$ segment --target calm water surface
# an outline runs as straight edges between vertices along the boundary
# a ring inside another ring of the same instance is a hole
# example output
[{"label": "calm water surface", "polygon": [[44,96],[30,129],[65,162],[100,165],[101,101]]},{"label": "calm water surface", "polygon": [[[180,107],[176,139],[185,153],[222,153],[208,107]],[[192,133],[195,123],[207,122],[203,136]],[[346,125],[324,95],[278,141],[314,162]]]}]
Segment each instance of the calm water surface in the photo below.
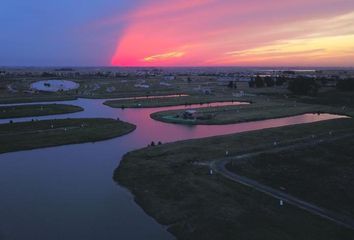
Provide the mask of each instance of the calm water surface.
[{"label": "calm water surface", "polygon": [[[136,131],[122,137],[106,141],[91,143],[63,146],[4,154],[0,154],[0,239],[52,240],[61,239],[69,240],[94,239],[174,239],[164,227],[155,222],[151,217],[147,216],[139,206],[135,204],[133,197],[128,191],[115,183],[112,179],[113,172],[126,152],[147,146],[151,141],[173,142],[179,140],[198,138],[287,125],[320,121],[340,117],[335,115],[325,114],[309,114],[293,117],[237,124],[218,126],[187,126],[163,123],[151,119],[149,115],[154,112],[164,110],[185,108],[184,106],[142,109],[113,109],[103,105],[104,100],[79,99],[74,101],[59,102],[82,106],[86,110],[79,113],[39,117],[34,119],[70,118],[87,117],[100,117],[119,118],[137,125]],[[210,104],[209,106],[232,104],[240,104],[236,102]],[[28,118],[14,119],[14,121],[27,121],[34,117]],[[0,121],[0,123],[7,123],[9,119]],[[199,103],[190,107],[200,107]]]}]

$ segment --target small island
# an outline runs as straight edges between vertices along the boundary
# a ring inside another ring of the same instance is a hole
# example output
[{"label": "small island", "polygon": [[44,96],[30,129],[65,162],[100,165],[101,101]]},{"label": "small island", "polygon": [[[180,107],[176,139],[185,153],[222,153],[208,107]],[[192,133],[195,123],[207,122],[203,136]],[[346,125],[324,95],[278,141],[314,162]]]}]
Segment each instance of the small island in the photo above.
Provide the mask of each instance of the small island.
[{"label": "small island", "polygon": [[101,118],[94,118],[90,119],[86,118],[81,118],[77,119],[63,119],[47,120],[27,122],[16,123],[0,124],[0,153],[39,148],[71,144],[100,141],[117,137],[127,134],[133,131],[136,127],[135,125],[118,120]]},{"label": "small island", "polygon": [[[301,102],[291,101],[284,99],[276,99],[265,96],[255,96],[251,99],[241,99],[243,104],[233,104],[221,106],[195,106],[191,108],[161,111],[152,113],[150,116],[155,120],[168,123],[172,123],[190,125],[220,125],[262,120],[288,117],[306,114],[319,114],[325,113],[354,116],[354,113],[336,106],[330,106],[318,104],[312,104]],[[248,100],[251,104],[245,104]]]},{"label": "small island", "polygon": [[0,119],[14,118],[29,117],[52,115],[72,113],[83,111],[83,108],[82,108],[78,106],[63,104],[37,104],[33,105],[23,105],[1,106],[0,109]]}]

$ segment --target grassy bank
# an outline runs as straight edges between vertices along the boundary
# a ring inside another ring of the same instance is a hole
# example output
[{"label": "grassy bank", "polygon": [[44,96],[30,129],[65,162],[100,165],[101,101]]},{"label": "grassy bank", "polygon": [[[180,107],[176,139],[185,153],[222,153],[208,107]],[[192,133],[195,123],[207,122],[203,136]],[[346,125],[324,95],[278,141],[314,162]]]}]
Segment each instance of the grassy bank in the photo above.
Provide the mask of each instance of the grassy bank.
[{"label": "grassy bank", "polygon": [[77,106],[62,104],[41,104],[37,105],[28,105],[6,106],[0,106],[0,119],[11,118],[28,117],[35,116],[54,115],[59,114],[72,113],[76,112],[83,111],[83,108]]},{"label": "grassy bank", "polygon": [[347,215],[349,214],[354,218],[354,194],[351,190],[354,183],[354,178],[353,174],[354,168],[354,160],[352,148],[354,141],[353,137],[350,137],[332,142],[319,144],[315,146],[310,146],[300,149],[295,149],[274,153],[267,152],[239,161],[235,161],[227,166],[229,170],[234,171],[238,174],[246,176],[273,187],[277,189],[281,188],[285,191],[300,198],[328,209]]},{"label": "grassy bank", "polygon": [[127,188],[133,193],[138,204],[142,206],[145,211],[159,222],[169,226],[169,230],[180,239],[307,239],[350,239],[354,238],[354,232],[301,210],[287,205],[280,207],[278,200],[266,196],[249,188],[231,182],[216,174],[210,176],[208,167],[203,164],[225,156],[225,150],[229,151],[229,155],[236,155],[246,152],[255,151],[261,147],[271,147],[274,141],[286,141],[332,131],[347,131],[354,128],[354,119],[339,119],[329,121],[278,128],[246,133],[180,142],[147,148],[129,153],[125,155],[119,167],[115,172],[114,179]]},{"label": "grassy bank", "polygon": [[19,123],[0,124],[0,153],[22,150],[32,149],[53,146],[98,141],[117,137],[128,133],[134,130],[135,126],[129,123],[111,119],[64,119],[60,120],[52,120],[38,121]]},{"label": "grassy bank", "polygon": [[306,113],[331,113],[349,115],[354,116],[354,109],[331,106],[320,105],[300,103],[292,101],[286,100],[271,99],[263,97],[254,97],[251,105],[226,106],[220,107],[196,108],[197,111],[195,119],[184,119],[183,114],[184,110],[175,110],[158,112],[151,114],[151,117],[156,120],[171,123],[186,124],[199,125],[197,124],[214,125],[227,124],[251,121],[285,117],[303,114]]},{"label": "grassy bank", "polygon": [[24,95],[20,95],[10,96],[0,97],[0,104],[4,104],[23,103],[29,103],[44,102],[59,101],[63,101],[76,100],[77,98],[76,96],[66,95],[58,95],[50,94],[42,93],[44,94],[33,95],[35,96]]},{"label": "grassy bank", "polygon": [[198,95],[186,96],[181,95],[181,96],[172,97],[164,98],[153,98],[143,99],[121,100],[115,100],[107,101],[103,104],[115,108],[145,108],[162,107],[182,105],[201,104],[209,103],[214,102],[223,102],[235,100],[231,97]]},{"label": "grassy bank", "polygon": [[108,93],[104,94],[86,95],[82,94],[70,93],[47,93],[41,92],[31,95],[19,95],[0,97],[0,104],[24,103],[29,103],[59,101],[63,101],[76,100],[77,98],[96,99],[124,98],[135,97],[158,96],[162,96],[172,94],[179,94],[179,92],[171,91],[152,92],[148,91],[149,92],[137,91],[132,91],[130,92]]}]

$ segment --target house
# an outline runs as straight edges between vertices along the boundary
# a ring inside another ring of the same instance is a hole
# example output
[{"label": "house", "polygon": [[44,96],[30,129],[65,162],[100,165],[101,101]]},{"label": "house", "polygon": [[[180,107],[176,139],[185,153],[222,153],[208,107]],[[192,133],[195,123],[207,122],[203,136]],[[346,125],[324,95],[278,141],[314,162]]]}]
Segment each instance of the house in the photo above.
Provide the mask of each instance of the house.
[{"label": "house", "polygon": [[195,119],[196,117],[196,115],[197,111],[195,110],[186,110],[183,114],[183,118],[186,119]]},{"label": "house", "polygon": [[139,88],[150,88],[150,86],[146,84],[135,84],[134,87]]}]

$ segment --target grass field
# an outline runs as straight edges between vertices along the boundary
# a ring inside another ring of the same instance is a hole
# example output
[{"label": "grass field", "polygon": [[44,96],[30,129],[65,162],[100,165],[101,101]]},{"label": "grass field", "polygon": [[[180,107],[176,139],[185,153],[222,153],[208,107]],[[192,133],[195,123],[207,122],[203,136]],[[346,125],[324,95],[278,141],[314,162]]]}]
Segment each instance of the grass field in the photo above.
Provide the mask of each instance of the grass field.
[{"label": "grass field", "polygon": [[93,142],[117,137],[128,133],[134,130],[135,126],[129,123],[111,119],[65,119],[61,120],[48,120],[18,123],[0,124],[0,153],[15,151],[32,149],[53,146],[89,142]]},{"label": "grass field", "polygon": [[180,95],[182,96],[163,98],[164,97],[158,98],[141,99],[125,100],[115,100],[107,101],[103,104],[115,108],[147,108],[160,107],[173,106],[182,105],[201,104],[215,102],[223,102],[235,100],[233,97],[223,96],[194,95],[188,96]]},{"label": "grass field", "polygon": [[[279,200],[273,199],[251,189],[231,182],[218,175],[210,176],[208,167],[202,164],[224,157],[226,149],[231,156],[247,152],[255,151],[261,147],[271,147],[274,140],[280,142],[322,134],[331,131],[346,131],[354,129],[354,119],[339,119],[329,121],[270,129],[246,133],[173,143],[139,150],[127,154],[115,172],[114,179],[133,192],[138,204],[142,206],[146,212],[163,224],[168,225],[171,232],[180,239],[295,239],[354,239],[354,232],[290,206],[279,207]],[[351,191],[351,185],[343,185],[347,191]],[[347,196],[338,196],[344,198]]]},{"label": "grass field", "polygon": [[301,101],[307,103],[314,104],[318,104],[330,106],[341,107],[349,107],[354,108],[354,92],[346,92],[334,90],[329,90],[331,91],[321,92],[317,95],[319,96],[313,97],[304,97],[298,98],[300,102]]},{"label": "grass field", "polygon": [[54,115],[59,114],[72,113],[76,112],[83,111],[83,108],[77,106],[62,104],[41,104],[37,105],[27,105],[5,106],[0,106],[0,119],[12,118],[27,117],[35,116]]},{"label": "grass field", "polygon": [[251,178],[277,189],[282,188],[290,194],[328,209],[354,217],[354,193],[350,190],[354,183],[354,160],[352,148],[354,141],[353,137],[347,138],[328,143],[324,143],[299,149],[288,150],[275,153],[263,153],[241,161],[237,161],[227,166],[230,170]]}]

